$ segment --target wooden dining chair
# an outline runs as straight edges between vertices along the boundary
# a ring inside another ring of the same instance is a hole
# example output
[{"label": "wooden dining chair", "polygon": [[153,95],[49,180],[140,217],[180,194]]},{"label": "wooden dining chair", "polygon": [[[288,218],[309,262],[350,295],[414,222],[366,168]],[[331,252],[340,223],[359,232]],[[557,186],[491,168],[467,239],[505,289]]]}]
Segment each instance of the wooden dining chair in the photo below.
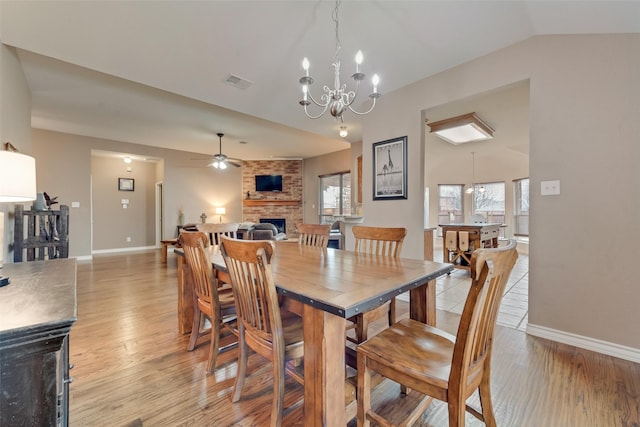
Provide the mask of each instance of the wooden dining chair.
[{"label": "wooden dining chair", "polygon": [[[390,257],[399,257],[402,247],[403,241],[407,233],[407,228],[398,227],[391,228],[386,227],[353,226],[352,231],[355,238],[355,252]],[[390,301],[374,309],[364,313],[359,314],[349,319],[353,323],[348,328],[355,328],[355,339],[348,337],[349,340],[356,343],[364,342],[368,337],[368,325],[372,322],[386,316],[390,325],[396,322],[396,302],[394,297]]]},{"label": "wooden dining chair", "polygon": [[237,231],[239,227],[239,223],[201,223],[196,225],[197,229],[202,232],[206,233],[209,237],[209,243],[214,245],[219,244],[220,238],[222,235],[233,238],[237,238]]},{"label": "wooden dining chair", "polygon": [[246,376],[248,352],[249,348],[273,363],[274,393],[271,415],[271,426],[281,426],[284,409],[284,392],[285,372],[303,385],[303,376],[289,361],[299,361],[303,356],[303,333],[302,318],[280,307],[271,268],[271,259],[275,247],[272,240],[242,240],[232,239],[222,236],[221,241],[221,251],[228,269],[236,302],[239,331],[239,343],[240,351],[238,366],[232,398],[232,402],[237,402],[240,398]]},{"label": "wooden dining chair", "polygon": [[299,233],[299,244],[305,246],[309,246],[327,248],[329,240],[331,228],[331,224],[305,224],[301,223],[296,226]]},{"label": "wooden dining chair", "polygon": [[[429,396],[448,403],[449,426],[464,426],[466,410],[490,427],[496,426],[491,399],[490,386],[490,368],[493,337],[499,306],[510,274],[518,256],[514,239],[505,246],[493,249],[479,249],[473,252],[471,259],[471,272],[472,282],[461,317],[457,333],[455,337],[439,329],[411,319],[403,319],[357,347],[358,395],[358,426],[369,426],[371,421],[381,425],[390,425],[382,417],[371,409],[371,391],[372,371],[403,385],[425,395],[422,403],[407,417],[402,425],[410,425],[418,419],[430,402]],[[465,400],[479,389],[481,412],[467,405]]]},{"label": "wooden dining chair", "polygon": [[[237,331],[235,319],[235,302],[230,287],[220,287],[213,275],[211,260],[205,250],[208,240],[207,234],[197,231],[181,231],[179,239],[184,252],[185,260],[185,279],[192,281],[194,304],[194,311],[192,328],[187,351],[193,351],[199,338],[205,335],[211,335],[207,369],[208,373],[214,371],[218,355],[237,348]],[[204,322],[203,315],[210,318],[211,329],[203,329]]]}]

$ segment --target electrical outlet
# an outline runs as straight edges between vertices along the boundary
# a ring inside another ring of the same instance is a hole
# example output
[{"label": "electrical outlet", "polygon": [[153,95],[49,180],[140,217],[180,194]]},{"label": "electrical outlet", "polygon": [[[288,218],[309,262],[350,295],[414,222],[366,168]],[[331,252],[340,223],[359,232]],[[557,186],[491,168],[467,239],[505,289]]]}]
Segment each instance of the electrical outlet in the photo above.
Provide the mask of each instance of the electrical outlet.
[{"label": "electrical outlet", "polygon": [[130,238],[132,237],[126,237],[126,242],[129,243],[130,243],[132,239]]}]

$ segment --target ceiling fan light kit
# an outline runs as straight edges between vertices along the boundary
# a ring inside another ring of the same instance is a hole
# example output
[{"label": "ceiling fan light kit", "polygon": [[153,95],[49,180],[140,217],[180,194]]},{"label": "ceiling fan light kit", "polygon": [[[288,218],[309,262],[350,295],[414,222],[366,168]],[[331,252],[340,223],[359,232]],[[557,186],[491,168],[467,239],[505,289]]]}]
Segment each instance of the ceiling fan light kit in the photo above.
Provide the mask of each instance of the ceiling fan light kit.
[{"label": "ceiling fan light kit", "polygon": [[240,165],[231,161],[230,162],[231,158],[222,153],[222,149],[221,148],[223,133],[216,133],[219,138],[219,154],[214,155],[213,162],[208,166],[218,169],[223,170],[227,169],[229,163],[230,164],[236,167],[240,167]]}]

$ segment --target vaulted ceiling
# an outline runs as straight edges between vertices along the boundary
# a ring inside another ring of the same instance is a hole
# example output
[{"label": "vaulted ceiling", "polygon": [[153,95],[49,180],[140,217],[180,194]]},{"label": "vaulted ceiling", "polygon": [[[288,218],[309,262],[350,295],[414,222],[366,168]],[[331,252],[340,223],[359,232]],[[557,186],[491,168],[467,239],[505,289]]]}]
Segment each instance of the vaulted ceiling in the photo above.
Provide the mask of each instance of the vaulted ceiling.
[{"label": "vaulted ceiling", "polygon": [[[32,127],[208,154],[217,153],[217,132],[226,133],[223,150],[228,156],[246,159],[310,157],[348,148],[348,142],[361,141],[361,118],[349,112],[344,115],[349,134],[345,141],[337,135],[341,124],[328,115],[314,121],[306,117],[298,102],[302,98],[298,80],[303,73],[301,59],[308,56],[316,83],[311,88],[317,98],[323,84],[333,85],[332,66],[336,44],[332,1],[0,1],[0,42],[16,48],[32,93]],[[339,9],[342,71],[342,82],[351,85],[355,52],[360,48],[365,55],[362,71],[370,77],[376,72],[380,77],[381,103],[385,93],[535,35],[640,32],[640,1],[358,1],[344,0]],[[244,90],[224,83],[230,74],[252,82]],[[368,81],[363,84],[360,96],[363,100],[371,89]]]}]

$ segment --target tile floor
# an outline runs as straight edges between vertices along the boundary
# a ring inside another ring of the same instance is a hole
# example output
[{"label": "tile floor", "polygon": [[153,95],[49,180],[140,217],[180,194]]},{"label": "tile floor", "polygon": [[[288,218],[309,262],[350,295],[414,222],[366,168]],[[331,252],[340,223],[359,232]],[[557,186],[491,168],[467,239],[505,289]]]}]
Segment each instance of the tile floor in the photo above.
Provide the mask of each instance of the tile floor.
[{"label": "tile floor", "polygon": [[[524,331],[526,329],[528,314],[528,254],[519,251],[519,256],[510,276],[501,305],[497,321],[498,324]],[[471,281],[468,270],[455,269],[450,275],[446,275],[438,279],[436,288],[437,298],[436,305],[438,309],[461,314]],[[436,238],[434,250],[434,261],[442,261],[442,238]]]}]

